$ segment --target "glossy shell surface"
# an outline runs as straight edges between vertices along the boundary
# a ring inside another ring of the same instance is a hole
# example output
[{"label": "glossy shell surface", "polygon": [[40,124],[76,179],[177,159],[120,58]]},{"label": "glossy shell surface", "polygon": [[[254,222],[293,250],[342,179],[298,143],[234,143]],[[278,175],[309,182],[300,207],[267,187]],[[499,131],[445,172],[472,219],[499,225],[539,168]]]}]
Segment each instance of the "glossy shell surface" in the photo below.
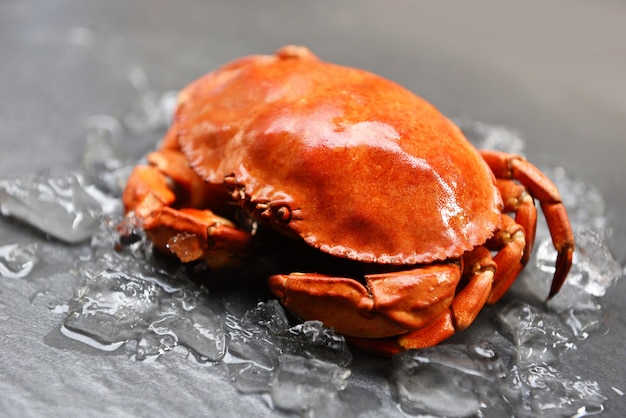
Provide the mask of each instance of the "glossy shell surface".
[{"label": "glossy shell surface", "polygon": [[300,236],[310,245],[333,255],[363,261],[390,264],[417,264],[457,257],[487,240],[499,224],[502,203],[492,173],[475,149],[452,123],[430,104],[397,84],[365,71],[322,62],[305,48],[288,47],[271,56],[251,56],[232,62],[194,82],[180,93],[179,106],[169,138],[183,151],[195,171],[210,183],[223,184],[228,176],[240,190],[239,198],[254,216],[257,204],[288,208],[288,219],[273,221],[283,229]]}]

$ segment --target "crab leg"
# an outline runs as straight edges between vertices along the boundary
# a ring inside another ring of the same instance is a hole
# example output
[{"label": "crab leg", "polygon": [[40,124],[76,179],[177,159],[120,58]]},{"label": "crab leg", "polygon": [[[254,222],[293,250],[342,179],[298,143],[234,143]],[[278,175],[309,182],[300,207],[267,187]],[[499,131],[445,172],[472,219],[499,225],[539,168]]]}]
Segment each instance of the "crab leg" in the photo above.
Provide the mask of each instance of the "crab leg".
[{"label": "crab leg", "polygon": [[484,150],[480,153],[493,172],[496,178],[501,179],[517,180],[526,188],[533,197],[538,199],[547,222],[554,246],[557,251],[557,258],[556,267],[550,291],[549,298],[555,295],[560,289],[566,278],[572,263],[574,248],[574,238],[566,211],[556,187],[539,169],[519,156],[492,150]]},{"label": "crab leg", "polygon": [[523,265],[526,265],[531,255],[535,240],[537,221],[537,210],[532,197],[527,191],[525,187],[512,180],[497,179],[496,183],[504,202],[503,213],[515,213],[515,222],[522,227],[525,237],[525,244],[521,261]]},{"label": "crab leg", "polygon": [[524,253],[526,246],[525,232],[523,227],[507,215],[503,214],[501,227],[487,244],[489,248],[498,251],[493,259],[497,266],[493,287],[487,301],[488,304],[494,304],[503,296],[513,283],[525,266]]},{"label": "crab leg", "polygon": [[467,279],[467,283],[455,296],[451,304],[451,310],[456,330],[460,331],[465,329],[471,325],[487,301],[492,291],[492,288],[496,279],[497,263],[492,257],[490,251],[484,247],[477,247],[472,251],[465,254],[463,259],[464,263],[464,269],[463,278]]},{"label": "crab leg", "polygon": [[168,185],[167,178],[164,174],[155,167],[151,166],[136,166],[127,181],[127,184],[122,196],[125,209],[126,212],[134,211],[135,215],[141,218],[145,218],[153,212],[161,207],[170,205],[175,201],[176,197]]}]

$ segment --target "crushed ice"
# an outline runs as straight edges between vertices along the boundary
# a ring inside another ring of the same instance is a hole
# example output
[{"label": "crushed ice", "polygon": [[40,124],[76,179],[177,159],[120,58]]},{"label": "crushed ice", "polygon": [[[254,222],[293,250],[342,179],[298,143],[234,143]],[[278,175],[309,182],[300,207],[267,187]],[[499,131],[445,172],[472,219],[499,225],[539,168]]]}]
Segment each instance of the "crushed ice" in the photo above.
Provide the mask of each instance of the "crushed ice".
[{"label": "crushed ice", "polygon": [[[209,290],[187,279],[186,266],[177,266],[154,258],[149,243],[141,236],[133,243],[118,250],[114,248],[118,239],[119,224],[111,220],[104,223],[92,239],[90,254],[82,257],[73,267],[72,274],[82,278],[62,321],[61,332],[67,337],[103,351],[120,351],[137,361],[152,362],[177,347],[185,348],[199,363],[222,363],[227,366],[236,388],[243,393],[265,394],[272,407],[297,413],[332,412],[329,408],[344,408],[337,394],[346,387],[352,355],[343,338],[317,321],[311,321],[291,326],[284,310],[276,300],[260,301],[243,312],[239,311],[241,303],[231,301],[238,295],[214,297]],[[294,390],[287,400],[284,396],[290,389]]]},{"label": "crushed ice", "polygon": [[[119,197],[129,172],[136,161],[128,157],[123,144],[130,132],[161,131],[170,121],[176,93],[157,95],[149,89],[146,76],[139,67],[129,72],[131,83],[142,97],[122,119],[100,114],[86,120],[86,142],[82,171],[63,174],[41,173],[0,182],[0,209],[3,215],[15,217],[64,242],[78,243],[90,240],[89,253],[83,254],[64,276],[72,275],[75,294],[68,304],[49,303],[50,311],[63,317],[61,330],[64,335],[99,350],[122,352],[137,361],[152,362],[178,347],[186,349],[196,361],[227,366],[235,387],[244,394],[260,394],[274,408],[309,416],[358,416],[358,407],[345,401],[344,392],[350,385],[352,355],[342,337],[315,320],[292,326],[280,304],[276,300],[259,301],[242,310],[236,296],[217,295],[187,278],[188,269],[155,259],[139,228],[131,222],[121,224],[134,239],[120,251],[114,250],[119,240]],[[543,310],[521,300],[498,308],[493,318],[493,342],[441,345],[430,349],[408,351],[393,358],[393,389],[398,406],[407,414],[442,416],[585,416],[601,411],[606,398],[598,384],[564,372],[560,357],[603,327],[602,297],[625,271],[612,257],[604,242],[606,224],[604,200],[594,188],[557,167],[541,167],[560,187],[576,233],[577,245],[572,272],[561,292]],[[524,142],[518,134],[507,128],[463,121],[459,125],[476,145],[523,154]],[[521,279],[531,289],[543,289],[554,271],[554,256],[546,226],[542,223],[538,228],[536,253]],[[0,247],[0,278],[26,278],[39,261],[37,245],[11,244]],[[78,27],[67,36],[75,44],[89,44],[89,36]]]}]

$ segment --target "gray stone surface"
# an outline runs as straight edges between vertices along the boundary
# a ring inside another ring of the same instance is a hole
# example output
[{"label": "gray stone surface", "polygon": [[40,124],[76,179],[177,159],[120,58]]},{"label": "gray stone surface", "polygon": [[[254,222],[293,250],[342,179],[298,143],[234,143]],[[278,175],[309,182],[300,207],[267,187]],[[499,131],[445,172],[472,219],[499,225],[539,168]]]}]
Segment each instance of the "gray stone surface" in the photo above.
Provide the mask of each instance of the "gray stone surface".
[{"label": "gray stone surface", "polygon": [[[88,117],[99,113],[122,117],[146,88],[142,75],[156,93],[178,89],[193,79],[231,59],[250,53],[270,53],[286,43],[305,44],[325,60],[368,69],[397,81],[429,100],[447,115],[501,125],[518,130],[526,141],[526,156],[533,161],[562,165],[568,172],[596,186],[606,200],[611,234],[606,239],[618,262],[624,266],[626,255],[625,187],[626,125],[626,25],[626,4],[614,0],[505,3],[493,0],[471,2],[357,1],[181,1],[12,0],[0,2],[0,178],[9,178],[42,169],[71,170],[80,166],[85,135],[83,124]],[[176,352],[151,365],[133,362],[123,355],[104,355],[65,339],[58,332],[59,318],[37,299],[37,282],[28,286],[6,285],[0,295],[0,330],[0,415],[13,416],[272,416],[281,414],[268,408],[261,397],[239,395],[224,369],[208,373],[193,362],[180,361]],[[580,343],[568,360],[582,379],[598,381],[608,399],[604,416],[619,417],[626,406],[626,354],[623,343],[626,336],[626,283],[622,280],[604,299],[608,332]],[[352,369],[358,390],[350,395],[357,401],[394,416],[399,413],[388,394],[389,365],[383,360],[358,354]],[[45,242],[43,235],[12,220],[0,217],[0,244]],[[61,244],[51,244],[53,257],[69,261],[81,251]],[[131,152],[141,153],[144,142],[139,141]],[[48,276],[63,274],[49,266]]]}]

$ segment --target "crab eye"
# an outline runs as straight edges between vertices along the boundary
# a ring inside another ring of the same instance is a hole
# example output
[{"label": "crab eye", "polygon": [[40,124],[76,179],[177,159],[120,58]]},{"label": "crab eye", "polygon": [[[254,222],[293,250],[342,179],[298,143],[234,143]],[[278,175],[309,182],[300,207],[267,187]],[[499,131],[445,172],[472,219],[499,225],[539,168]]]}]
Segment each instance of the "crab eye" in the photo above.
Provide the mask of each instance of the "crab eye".
[{"label": "crab eye", "polygon": [[291,211],[289,207],[285,206],[279,206],[275,211],[275,215],[277,219],[282,221],[285,222],[289,222],[291,219]]}]

